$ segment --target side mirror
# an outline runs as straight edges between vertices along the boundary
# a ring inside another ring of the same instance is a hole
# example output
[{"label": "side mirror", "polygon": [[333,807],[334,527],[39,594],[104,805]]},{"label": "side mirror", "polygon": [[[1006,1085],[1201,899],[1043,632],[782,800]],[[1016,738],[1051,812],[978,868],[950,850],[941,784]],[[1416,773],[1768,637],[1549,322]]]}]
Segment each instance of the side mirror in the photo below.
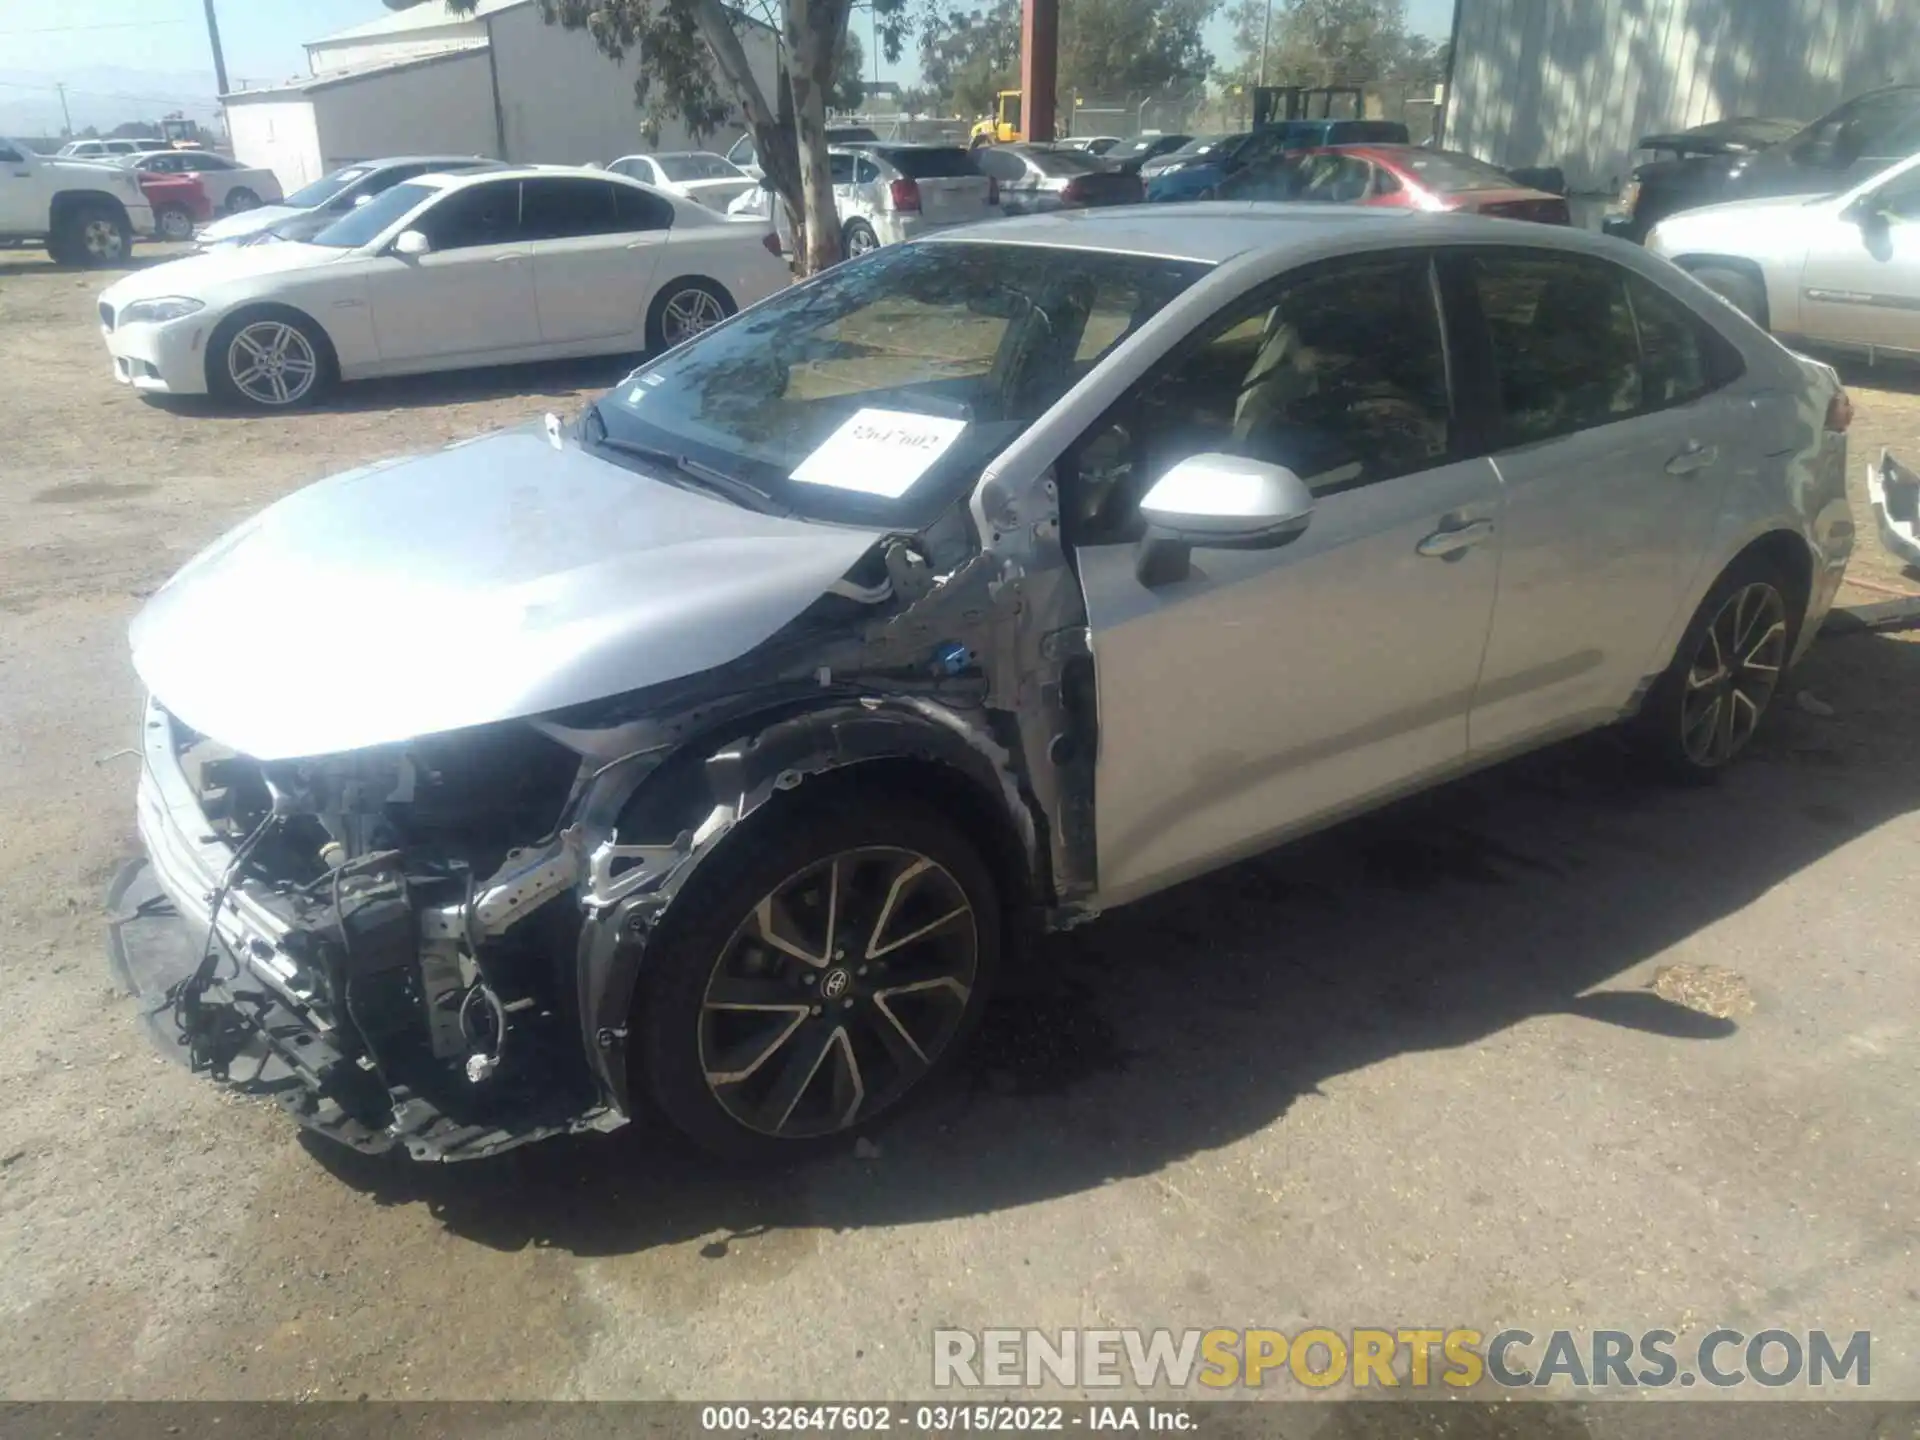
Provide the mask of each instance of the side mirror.
[{"label": "side mirror", "polygon": [[416,230],[408,230],[403,232],[395,239],[393,247],[394,253],[402,257],[415,258],[432,253],[433,247],[427,236]]},{"label": "side mirror", "polygon": [[1887,216],[1881,207],[1880,196],[1876,191],[1857,197],[1842,212],[1841,218],[1867,232],[1886,227],[1889,222]]},{"label": "side mirror", "polygon": [[1138,508],[1148,527],[1136,550],[1136,573],[1142,584],[1150,587],[1184,580],[1189,573],[1191,548],[1266,549],[1284,545],[1305,532],[1316,503],[1303,481],[1288,468],[1253,459],[1218,453],[1202,453],[1178,462],[1152,486]]}]

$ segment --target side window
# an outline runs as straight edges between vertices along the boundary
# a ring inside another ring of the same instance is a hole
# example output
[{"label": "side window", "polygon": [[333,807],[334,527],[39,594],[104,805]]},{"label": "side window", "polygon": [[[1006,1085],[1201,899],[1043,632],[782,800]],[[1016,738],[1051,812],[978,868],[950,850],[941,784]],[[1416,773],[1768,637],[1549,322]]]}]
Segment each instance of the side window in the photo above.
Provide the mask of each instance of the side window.
[{"label": "side window", "polygon": [[617,228],[623,232],[668,230],[672,226],[674,211],[670,202],[648,192],[624,185],[617,185],[613,187]]},{"label": "side window", "polygon": [[879,177],[879,172],[877,167],[869,157],[863,155],[857,158],[853,183],[864,185],[876,181]]},{"label": "side window", "polygon": [[1398,177],[1388,170],[1379,166],[1372,166],[1373,180],[1372,194],[1376,196],[1386,196],[1400,193],[1404,188]]},{"label": "side window", "polygon": [[519,238],[520,181],[502,181],[471,186],[455,192],[420,215],[415,227],[426,235],[436,252],[513,242]]},{"label": "side window", "polygon": [[520,235],[528,241],[558,240],[614,233],[619,227],[612,185],[607,181],[553,177],[528,179],[521,182]]},{"label": "side window", "polygon": [[1292,468],[1316,494],[1326,495],[1415,473],[1446,462],[1452,443],[1452,420],[1441,328],[1430,262],[1423,254],[1392,254],[1335,262],[1287,278],[1228,308],[1124,397],[1074,448],[1070,455],[1068,511],[1074,544],[1130,539],[1138,533],[1137,502],[1154,481],[1183,458],[1210,451],[1246,456]]},{"label": "side window", "polygon": [[1637,328],[1641,355],[1643,407],[1654,410],[1688,403],[1708,393],[1728,378],[1709,329],[1683,305],[1639,275],[1628,276],[1628,292]]},{"label": "side window", "polygon": [[1876,207],[1881,213],[1895,220],[1906,222],[1920,221],[1920,167],[1908,170],[1880,190],[1874,198]]},{"label": "side window", "polygon": [[1633,313],[1627,298],[1626,272],[1604,262],[1574,255],[1505,252],[1477,255],[1470,261],[1473,284],[1490,336],[1503,419],[1499,444],[1505,449],[1611,423],[1639,412],[1643,404],[1639,348]]},{"label": "side window", "polygon": [[834,186],[846,185],[852,182],[854,174],[854,156],[845,153],[829,154],[830,181]]},{"label": "side window", "polygon": [[728,153],[727,158],[734,164],[743,168],[754,165],[757,160],[757,151],[752,135],[747,135],[738,140]]}]

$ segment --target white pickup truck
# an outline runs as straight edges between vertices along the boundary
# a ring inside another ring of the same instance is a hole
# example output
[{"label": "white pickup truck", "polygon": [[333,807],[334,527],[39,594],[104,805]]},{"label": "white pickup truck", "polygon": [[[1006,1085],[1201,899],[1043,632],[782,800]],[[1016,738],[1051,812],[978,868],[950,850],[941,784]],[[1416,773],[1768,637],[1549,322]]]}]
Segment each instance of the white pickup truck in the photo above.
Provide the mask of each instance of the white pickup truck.
[{"label": "white pickup truck", "polygon": [[65,265],[102,266],[122,263],[131,257],[134,236],[155,237],[155,218],[134,173],[120,164],[38,155],[20,143],[0,137],[0,241],[42,240],[52,260]]}]

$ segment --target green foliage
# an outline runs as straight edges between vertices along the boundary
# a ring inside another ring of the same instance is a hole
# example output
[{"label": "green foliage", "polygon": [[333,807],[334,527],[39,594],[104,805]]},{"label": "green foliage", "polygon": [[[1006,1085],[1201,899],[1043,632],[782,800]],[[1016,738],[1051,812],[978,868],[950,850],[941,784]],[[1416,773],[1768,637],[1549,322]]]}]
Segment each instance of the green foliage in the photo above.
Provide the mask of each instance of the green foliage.
[{"label": "green foliage", "polygon": [[[1416,85],[1436,84],[1444,77],[1446,45],[1407,31],[1404,0],[1271,0],[1271,35],[1266,48],[1265,79],[1271,85],[1362,84],[1395,81]],[[1236,0],[1227,13],[1234,26],[1237,63],[1216,76],[1225,84],[1256,84],[1262,72],[1261,50],[1269,15],[1268,0]]]},{"label": "green foliage", "polygon": [[864,47],[857,32],[850,25],[838,59],[832,84],[827,93],[827,107],[833,111],[854,112],[859,110],[866,96],[867,60]]}]

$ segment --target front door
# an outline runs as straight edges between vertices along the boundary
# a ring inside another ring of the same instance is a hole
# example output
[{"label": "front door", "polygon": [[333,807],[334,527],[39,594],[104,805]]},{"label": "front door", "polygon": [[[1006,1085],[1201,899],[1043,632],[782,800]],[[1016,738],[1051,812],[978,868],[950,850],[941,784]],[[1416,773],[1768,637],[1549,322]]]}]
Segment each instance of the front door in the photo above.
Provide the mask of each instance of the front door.
[{"label": "front door", "polygon": [[[1453,418],[1430,262],[1423,253],[1402,253],[1336,262],[1289,276],[1230,308],[1154,371],[1067,453],[1062,481],[1067,535],[1075,547],[1092,629],[1100,734],[1095,804],[1101,897],[1114,904],[1259,848],[1287,833],[1459,766],[1496,588],[1500,491],[1491,463],[1467,455]],[[1208,451],[1248,455],[1292,468],[1318,498],[1306,533],[1282,548],[1267,551],[1195,550],[1189,577],[1170,584],[1144,585],[1135,569],[1139,496],[1179,458]]]},{"label": "front door", "polygon": [[661,240],[666,237],[673,213],[670,203],[647,192],[606,180],[557,176],[522,181],[522,234],[530,247],[541,342],[548,345],[579,346],[623,336],[635,337],[639,349]]},{"label": "front door", "polygon": [[1802,328],[1809,339],[1920,353],[1920,164],[1913,165],[1862,200],[1854,212],[1856,218],[1824,217],[1812,230],[1802,282]]},{"label": "front door", "polygon": [[519,180],[489,181],[455,190],[420,215],[412,227],[426,235],[433,249],[420,257],[384,256],[369,267],[368,292],[382,363],[408,365],[437,360],[458,364],[489,354],[535,346],[540,340],[530,248],[519,232]]},{"label": "front door", "polygon": [[1490,752],[1611,719],[1629,703],[1640,683],[1668,663],[1660,651],[1693,584],[1731,477],[1757,423],[1753,411],[1721,388],[1737,373],[1738,361],[1706,323],[1660,287],[1610,262],[1566,253],[1500,248],[1461,258],[1463,289],[1485,320],[1497,430],[1493,455],[1505,494],[1499,598],[1470,730],[1475,752]]},{"label": "front door", "polygon": [[37,233],[47,226],[51,192],[35,173],[33,161],[9,142],[0,141],[0,233]]}]

